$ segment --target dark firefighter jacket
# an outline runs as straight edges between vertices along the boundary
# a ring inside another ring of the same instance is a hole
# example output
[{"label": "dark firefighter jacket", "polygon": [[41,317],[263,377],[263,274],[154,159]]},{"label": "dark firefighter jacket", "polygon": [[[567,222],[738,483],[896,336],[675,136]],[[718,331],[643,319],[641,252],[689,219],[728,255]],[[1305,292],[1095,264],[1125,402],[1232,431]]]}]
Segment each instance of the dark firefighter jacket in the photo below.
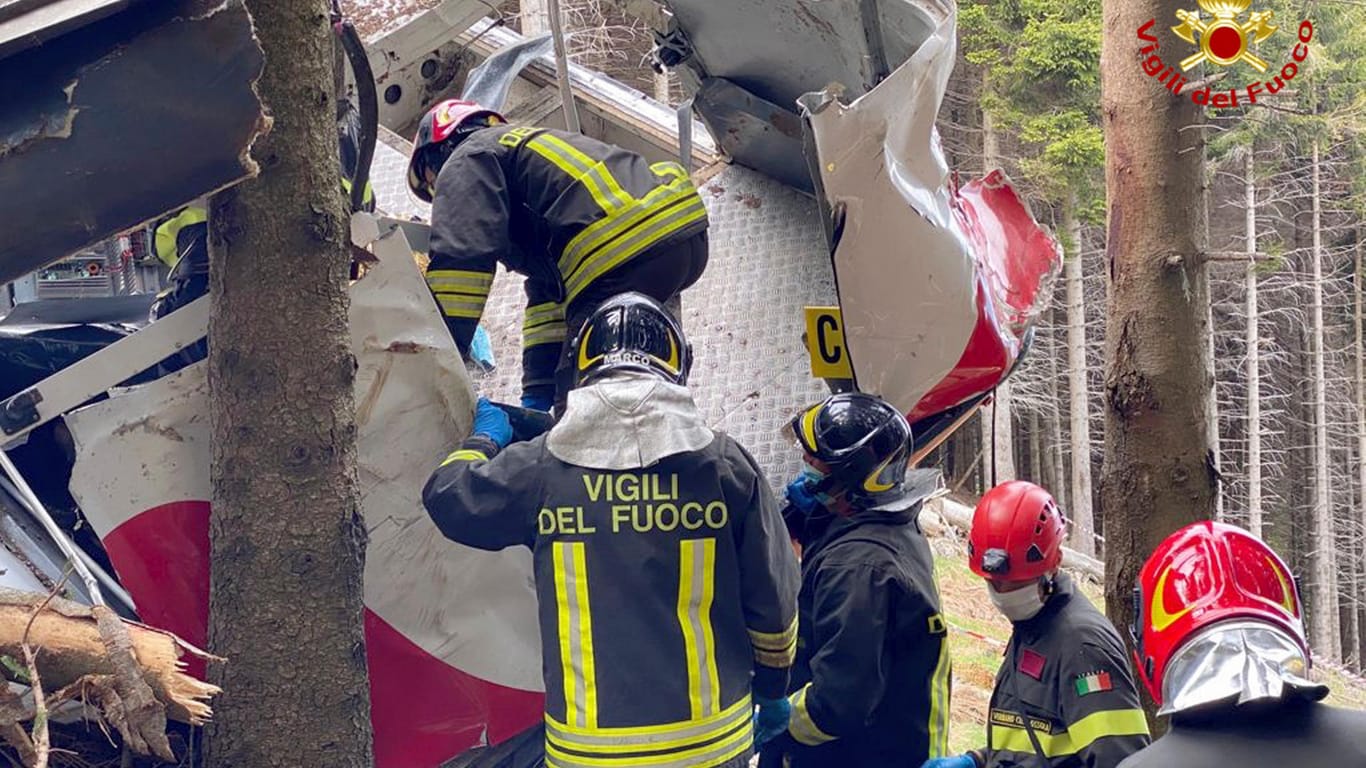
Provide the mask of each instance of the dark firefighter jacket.
[{"label": "dark firefighter jacket", "polygon": [[462,141],[442,168],[435,187],[428,282],[445,315],[448,327],[462,354],[466,354],[487,299],[498,262],[526,276],[527,307],[523,326],[524,388],[551,383],[560,350],[566,338],[566,311],[576,298],[597,279],[658,246],[676,243],[706,230],[708,214],[684,168],[673,162],[650,163],[639,155],[578,134],[527,127],[499,126],[478,131]]},{"label": "dark firefighter jacket", "polygon": [[997,676],[988,714],[986,762],[987,767],[1115,768],[1125,757],[1149,744],[1147,724],[1121,640],[1109,621],[1082,595],[1077,593],[1069,576],[1059,572],[1054,593],[1036,617],[1016,625]]},{"label": "dark firefighter jacket", "polygon": [[1121,765],[1125,768],[1321,768],[1345,768],[1349,766],[1366,766],[1366,712],[1339,709],[1296,698],[1282,701],[1216,709],[1200,715],[1174,715],[1169,731],[1147,748],[1127,758]]},{"label": "dark firefighter jacket", "polygon": [[899,512],[864,511],[847,518],[837,518],[816,541],[804,546],[797,658],[791,688],[792,716],[787,734],[775,741],[774,750],[787,753],[791,767],[918,766],[928,758],[946,755],[950,696],[950,664],[945,621],[942,615],[930,547],[916,524],[920,502]]},{"label": "dark firefighter jacket", "polygon": [[752,748],[752,696],[783,696],[796,644],[797,567],[776,504],[752,458],[731,439],[718,433],[704,449],[673,454],[642,470],[591,470],[565,463],[548,450],[545,436],[510,446],[495,456],[493,443],[476,435],[437,469],[424,488],[424,504],[443,535],[458,542],[489,551],[522,544],[532,550],[539,609],[546,694],[547,765],[568,768],[736,765]]}]

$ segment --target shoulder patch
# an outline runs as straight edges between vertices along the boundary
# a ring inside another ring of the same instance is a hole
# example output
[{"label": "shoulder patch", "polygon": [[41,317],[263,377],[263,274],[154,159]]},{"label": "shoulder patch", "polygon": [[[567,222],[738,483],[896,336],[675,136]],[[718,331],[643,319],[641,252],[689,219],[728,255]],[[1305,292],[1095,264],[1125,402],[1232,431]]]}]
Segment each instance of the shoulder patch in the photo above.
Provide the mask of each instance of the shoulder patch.
[{"label": "shoulder patch", "polygon": [[1021,653],[1017,667],[1019,671],[1037,680],[1041,680],[1046,660],[1044,656],[1030,649],[1024,649]]},{"label": "shoulder patch", "polygon": [[1113,686],[1110,673],[1102,671],[1078,675],[1074,682],[1075,691],[1078,696],[1084,696],[1090,694],[1112,690]]}]

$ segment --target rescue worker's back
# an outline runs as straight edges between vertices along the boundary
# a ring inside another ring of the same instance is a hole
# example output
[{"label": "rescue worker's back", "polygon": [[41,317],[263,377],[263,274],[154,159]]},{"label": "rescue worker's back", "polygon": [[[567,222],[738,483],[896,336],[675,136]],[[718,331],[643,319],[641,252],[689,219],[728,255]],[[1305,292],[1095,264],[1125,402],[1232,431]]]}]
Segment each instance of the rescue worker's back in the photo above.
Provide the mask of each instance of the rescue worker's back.
[{"label": "rescue worker's back", "polygon": [[[594,768],[624,766],[740,766],[752,750],[752,695],[782,697],[795,651],[797,568],[776,503],[753,459],[730,438],[706,428],[685,388],[627,366],[570,393],[567,413],[549,434],[499,450],[499,441],[477,432],[432,475],[423,501],[442,534],[466,545],[493,550],[521,544],[532,549],[542,635],[548,766]],[[687,358],[680,331],[665,338],[655,327],[636,334],[663,343],[660,357]],[[590,319],[584,337],[632,326],[630,319],[598,324]],[[660,323],[674,324],[657,304],[639,296]],[[592,362],[609,355],[590,345],[581,350],[581,359]],[[612,300],[599,313],[618,309]]]}]

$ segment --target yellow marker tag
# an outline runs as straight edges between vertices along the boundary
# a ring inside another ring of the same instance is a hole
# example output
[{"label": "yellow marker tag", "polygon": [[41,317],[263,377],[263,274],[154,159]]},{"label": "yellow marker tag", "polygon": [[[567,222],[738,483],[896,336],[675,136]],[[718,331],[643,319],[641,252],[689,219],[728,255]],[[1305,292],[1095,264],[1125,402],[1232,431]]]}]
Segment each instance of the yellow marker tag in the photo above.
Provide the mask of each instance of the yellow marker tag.
[{"label": "yellow marker tag", "polygon": [[853,373],[844,336],[840,307],[805,307],[806,337],[812,375],[817,378],[828,379],[853,379]]}]

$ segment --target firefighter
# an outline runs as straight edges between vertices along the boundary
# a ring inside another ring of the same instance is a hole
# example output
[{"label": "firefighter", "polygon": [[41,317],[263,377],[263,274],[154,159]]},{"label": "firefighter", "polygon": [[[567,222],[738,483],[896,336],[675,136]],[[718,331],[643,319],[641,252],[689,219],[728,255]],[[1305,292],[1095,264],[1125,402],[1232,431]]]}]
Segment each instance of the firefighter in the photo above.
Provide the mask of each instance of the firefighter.
[{"label": "firefighter", "polygon": [[565,413],[548,433],[512,445],[508,415],[483,399],[477,406],[473,434],[433,473],[424,490],[424,505],[445,537],[487,551],[522,545],[532,550],[543,650],[547,766],[608,768],[635,766],[743,766],[751,753],[755,719],[768,728],[785,718],[783,697],[796,648],[798,569],[775,501],[755,461],[733,439],[707,428],[686,386],[692,354],[676,321],[658,302],[631,292],[608,301],[589,317],[574,343],[575,382]]},{"label": "firefighter", "polygon": [[987,581],[989,599],[1014,627],[998,674],[988,712],[986,748],[958,756],[928,761],[923,768],[1001,768],[1018,766],[1032,768],[1111,768],[1149,743],[1148,727],[1122,641],[1112,625],[1060,570],[1066,524],[1052,496],[1041,487],[1021,480],[998,485],[982,497],[975,511],[968,542],[969,568]]},{"label": "firefighter", "polygon": [[924,499],[938,484],[938,471],[907,472],[912,430],[903,415],[887,402],[868,393],[837,394],[799,414],[789,425],[803,452],[804,472],[788,486],[789,528],[795,532],[803,553],[797,658],[790,687],[790,725],[764,750],[762,765],[788,764],[791,768],[914,765],[947,751],[950,686],[949,650],[930,548],[916,521]]},{"label": "firefighter", "polygon": [[1321,703],[1329,688],[1306,679],[1312,660],[1302,624],[1302,605],[1289,568],[1267,545],[1239,527],[1203,521],[1174,533],[1157,548],[1140,572],[1135,623],[1135,657],[1141,678],[1163,715],[1171,715],[1167,734],[1122,763],[1123,768],[1204,768],[1208,766],[1238,766],[1242,768],[1320,768],[1366,765],[1366,713],[1332,708]]},{"label": "firefighter", "polygon": [[562,411],[574,368],[562,350],[597,305],[620,292],[638,291],[669,305],[701,276],[707,261],[707,212],[684,168],[673,162],[650,163],[639,155],[578,134],[533,127],[511,127],[498,113],[471,102],[449,100],[436,105],[419,123],[408,173],[408,185],[419,198],[432,203],[431,265],[426,276],[461,354],[467,354],[476,323],[482,316],[498,262],[526,276],[527,307],[523,323],[523,407]]}]

